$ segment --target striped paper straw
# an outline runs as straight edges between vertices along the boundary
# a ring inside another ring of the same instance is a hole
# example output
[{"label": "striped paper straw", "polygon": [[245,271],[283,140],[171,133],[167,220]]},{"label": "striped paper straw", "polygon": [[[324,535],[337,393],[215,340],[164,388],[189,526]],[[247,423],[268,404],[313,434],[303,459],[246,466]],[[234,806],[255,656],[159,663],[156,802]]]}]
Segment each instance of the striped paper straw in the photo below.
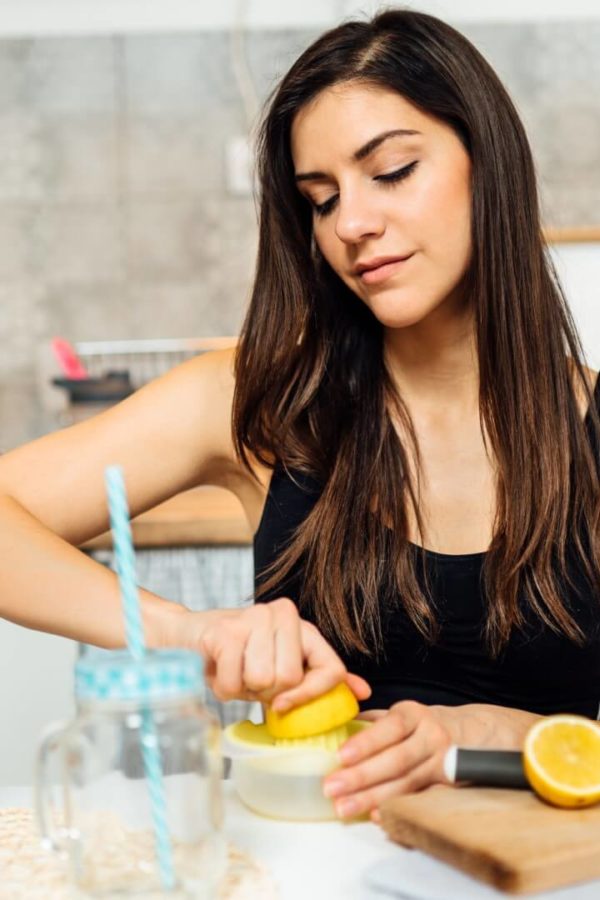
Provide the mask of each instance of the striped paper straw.
[{"label": "striped paper straw", "polygon": [[166,825],[166,808],[165,795],[163,787],[163,775],[159,745],[154,722],[151,710],[146,707],[142,711],[142,751],[145,774],[149,789],[152,817],[155,836],[155,842],[161,880],[163,887],[172,889],[175,885],[172,858],[172,851],[168,829]]},{"label": "striped paper straw", "polygon": [[127,646],[133,658],[138,662],[145,656],[145,645],[135,570],[135,559],[129,517],[129,512],[122,470],[120,466],[111,466],[106,469],[105,478],[115,558],[123,605]]},{"label": "striped paper straw", "polygon": [[[115,558],[123,605],[127,646],[134,660],[141,662],[146,652],[138,592],[135,573],[135,559],[129,517],[129,512],[122,470],[120,466],[110,466],[105,469],[105,477]],[[145,707],[142,711],[142,750],[146,780],[149,787],[156,849],[161,881],[164,888],[172,889],[175,885],[170,837],[166,819],[166,807],[160,750],[151,710]]]}]

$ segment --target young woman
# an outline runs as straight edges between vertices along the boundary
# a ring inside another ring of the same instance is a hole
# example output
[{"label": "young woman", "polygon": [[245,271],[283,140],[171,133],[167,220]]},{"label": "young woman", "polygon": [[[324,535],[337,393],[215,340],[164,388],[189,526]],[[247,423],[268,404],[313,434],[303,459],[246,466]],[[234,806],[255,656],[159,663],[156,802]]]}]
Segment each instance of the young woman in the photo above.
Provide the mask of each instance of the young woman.
[{"label": "young woman", "polygon": [[193,484],[222,484],[239,496],[255,532],[257,602],[250,610],[191,613],[144,592],[144,620],[150,644],[196,647],[203,655],[213,688],[220,697],[257,697],[284,709],[347,679],[375,724],[342,748],[343,768],[325,782],[341,816],[373,809],[393,792],[414,790],[443,778],[440,762],[449,743],[516,748],[536,716],[565,710],[595,717],[600,697],[598,517],[600,432],[594,374],[584,367],[578,339],[541,237],[533,162],[519,117],[494,73],[468,40],[436,18],[400,10],[334,28],[309,47],[286,75],[269,105],[259,147],[261,190],[260,239],[255,285],[238,351],[207,355],[184,365],[93,420],[18,449],[0,461],[2,573],[1,612],[13,621],[106,646],[124,643],[115,577],[73,548],[108,527],[102,469],[112,461],[123,464],[134,515]]}]

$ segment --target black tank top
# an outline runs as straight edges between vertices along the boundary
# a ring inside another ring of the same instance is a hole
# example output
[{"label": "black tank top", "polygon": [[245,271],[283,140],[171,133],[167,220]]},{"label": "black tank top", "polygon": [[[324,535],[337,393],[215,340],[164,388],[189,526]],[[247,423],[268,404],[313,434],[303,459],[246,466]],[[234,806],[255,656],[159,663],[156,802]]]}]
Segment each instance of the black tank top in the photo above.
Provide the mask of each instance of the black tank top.
[{"label": "black tank top", "polygon": [[[361,704],[362,708],[386,708],[399,700],[412,699],[426,704],[459,705],[469,703],[486,703],[521,709],[540,714],[570,712],[597,718],[600,698],[600,599],[572,567],[574,586],[564,597],[570,612],[588,639],[583,647],[546,627],[525,605],[526,626],[513,632],[499,658],[491,658],[484,645],[482,627],[486,616],[481,580],[485,552],[453,555],[414,549],[418,576],[422,578],[426,566],[440,630],[435,644],[426,643],[398,603],[391,614],[381,610],[384,623],[385,659],[377,661],[363,654],[348,654],[332,643],[350,670],[365,677],[373,689],[372,696]],[[257,587],[266,568],[274,561],[318,500],[322,486],[301,472],[286,472],[282,466],[275,466],[260,525],[254,537],[255,578]],[[298,569],[258,601],[265,602],[285,595],[298,604],[302,579]],[[600,378],[595,387],[595,401],[600,407]],[[591,440],[592,434],[588,415],[585,423]],[[600,448],[594,447],[600,459]]]}]

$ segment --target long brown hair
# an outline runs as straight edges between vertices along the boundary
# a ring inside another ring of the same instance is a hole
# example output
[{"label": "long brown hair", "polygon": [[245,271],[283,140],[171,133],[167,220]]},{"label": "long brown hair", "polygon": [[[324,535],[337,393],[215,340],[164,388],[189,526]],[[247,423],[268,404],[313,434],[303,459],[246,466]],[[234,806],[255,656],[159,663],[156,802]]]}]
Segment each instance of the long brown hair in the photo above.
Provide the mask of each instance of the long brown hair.
[{"label": "long brown hair", "polygon": [[[541,233],[534,166],[527,138],[514,106],[494,72],[473,45],[454,29],[432,16],[404,10],[386,11],[365,22],[348,22],[324,34],[301,55],[276,89],[262,125],[259,142],[260,232],[255,283],[237,354],[233,425],[237,452],[248,466],[251,454],[269,466],[273,461],[311,475],[324,487],[318,501],[277,561],[261,590],[269,590],[298,565],[302,572],[301,609],[310,607],[321,631],[349,651],[378,654],[382,647],[382,603],[401,602],[413,623],[427,641],[436,638],[436,614],[427,588],[418,581],[415,548],[408,540],[408,504],[412,505],[419,529],[418,488],[409,474],[408,453],[419,462],[418,446],[407,409],[392,384],[383,359],[383,327],[319,255],[312,239],[312,213],[295,186],[290,146],[290,127],[297,112],[322,90],[336,83],[356,81],[392,88],[417,107],[453,127],[472,160],[472,258],[464,287],[474,312],[480,379],[480,421],[497,467],[497,496],[493,540],[484,561],[483,584],[487,605],[485,636],[490,651],[497,655],[515,627],[524,625],[522,595],[535,615],[549,627],[581,643],[585,638],[570,612],[563,592],[572,583],[572,561],[600,597],[600,570],[597,557],[600,493],[596,463],[578,406],[574,382],[579,383],[587,398],[594,435],[600,428],[578,336]],[[411,445],[405,448],[392,424],[391,411],[404,423]]]}]

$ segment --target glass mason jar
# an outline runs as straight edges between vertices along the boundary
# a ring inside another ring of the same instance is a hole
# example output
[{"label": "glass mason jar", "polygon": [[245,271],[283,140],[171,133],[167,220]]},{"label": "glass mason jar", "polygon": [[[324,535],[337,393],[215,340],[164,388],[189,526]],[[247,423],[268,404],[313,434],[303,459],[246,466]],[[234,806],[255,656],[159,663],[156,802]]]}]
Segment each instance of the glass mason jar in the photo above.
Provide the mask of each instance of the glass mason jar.
[{"label": "glass mason jar", "polygon": [[39,828],[46,843],[66,858],[69,878],[87,896],[198,898],[208,900],[216,896],[225,865],[225,843],[221,833],[222,820],[220,730],[218,722],[201,700],[203,689],[201,658],[187,651],[150,651],[137,663],[125,650],[97,657],[83,656],[76,665],[75,678],[77,712],[73,721],[50,726],[38,749],[35,783],[35,802]]}]

